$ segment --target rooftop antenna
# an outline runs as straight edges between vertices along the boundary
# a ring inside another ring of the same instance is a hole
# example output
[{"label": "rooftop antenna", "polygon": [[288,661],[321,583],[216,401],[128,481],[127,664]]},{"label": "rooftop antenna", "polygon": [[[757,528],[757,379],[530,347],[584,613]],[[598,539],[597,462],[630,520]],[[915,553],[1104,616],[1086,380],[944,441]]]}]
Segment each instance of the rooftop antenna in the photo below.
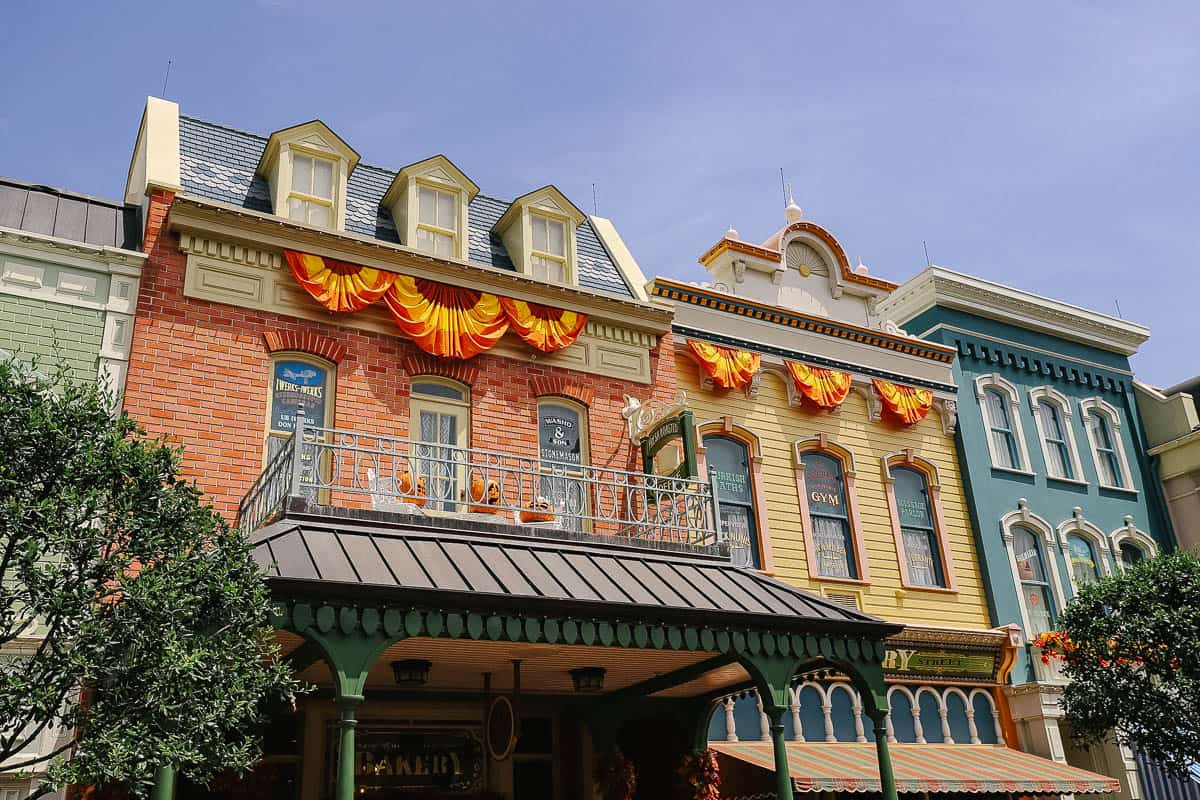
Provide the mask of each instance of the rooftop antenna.
[{"label": "rooftop antenna", "polygon": [[926,263],[927,266],[932,266],[931,261],[928,250],[925,240],[922,240],[922,245],[923,245]]},{"label": "rooftop antenna", "polygon": [[1123,314],[1119,303],[1119,299],[1114,298],[1114,302],[1116,307],[1117,312],[1117,316],[1123,320]]},{"label": "rooftop antenna", "polygon": [[595,182],[592,182],[591,187],[592,187],[593,203],[593,216],[598,216],[598,208],[596,196],[596,186]]},{"label": "rooftop antenna", "polygon": [[163,84],[162,95],[165,100],[171,66],[173,61],[169,58],[164,77]]}]

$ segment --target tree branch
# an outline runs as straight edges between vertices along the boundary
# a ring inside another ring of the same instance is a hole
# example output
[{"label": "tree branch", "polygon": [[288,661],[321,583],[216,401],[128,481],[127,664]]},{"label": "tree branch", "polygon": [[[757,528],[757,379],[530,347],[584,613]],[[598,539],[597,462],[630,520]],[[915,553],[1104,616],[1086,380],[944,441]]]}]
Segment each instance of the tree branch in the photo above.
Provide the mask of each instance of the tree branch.
[{"label": "tree branch", "polygon": [[39,757],[15,764],[8,765],[6,764],[4,768],[6,772],[17,771],[34,765],[43,763],[59,755],[74,746],[75,742],[74,736],[72,739],[52,752]]}]

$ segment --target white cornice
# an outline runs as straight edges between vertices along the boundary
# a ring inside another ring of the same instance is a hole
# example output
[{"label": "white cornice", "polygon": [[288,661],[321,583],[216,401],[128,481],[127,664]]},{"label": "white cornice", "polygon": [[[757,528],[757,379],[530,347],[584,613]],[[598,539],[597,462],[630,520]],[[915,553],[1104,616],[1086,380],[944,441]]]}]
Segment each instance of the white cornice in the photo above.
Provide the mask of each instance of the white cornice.
[{"label": "white cornice", "polygon": [[879,301],[878,312],[902,325],[935,305],[959,310],[1127,356],[1132,355],[1151,333],[1145,326],[990,281],[937,266],[930,266],[904,283],[887,297]]},{"label": "white cornice", "polygon": [[139,275],[142,264],[147,257],[145,253],[104,245],[95,245],[54,236],[15,229],[0,227],[0,244],[17,247],[39,253],[42,258],[60,261],[65,259],[72,265],[82,268],[134,275]]}]

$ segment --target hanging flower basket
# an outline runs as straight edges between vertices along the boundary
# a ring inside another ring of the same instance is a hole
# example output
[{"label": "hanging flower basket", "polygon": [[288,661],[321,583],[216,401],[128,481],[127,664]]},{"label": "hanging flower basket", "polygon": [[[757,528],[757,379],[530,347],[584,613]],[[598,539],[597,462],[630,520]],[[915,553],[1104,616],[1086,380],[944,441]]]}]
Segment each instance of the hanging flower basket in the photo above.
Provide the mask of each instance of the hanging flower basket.
[{"label": "hanging flower basket", "polygon": [[700,753],[686,756],[679,771],[685,790],[683,796],[690,800],[720,800],[720,775],[716,752],[709,748]]}]

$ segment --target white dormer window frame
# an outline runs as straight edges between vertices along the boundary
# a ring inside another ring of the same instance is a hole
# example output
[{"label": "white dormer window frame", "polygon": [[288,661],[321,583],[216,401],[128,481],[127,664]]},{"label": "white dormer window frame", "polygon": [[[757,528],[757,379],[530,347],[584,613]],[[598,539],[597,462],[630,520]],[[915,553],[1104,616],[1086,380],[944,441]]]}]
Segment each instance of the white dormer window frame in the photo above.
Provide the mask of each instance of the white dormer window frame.
[{"label": "white dormer window frame", "polygon": [[[469,254],[469,204],[479,192],[479,187],[444,155],[437,155],[404,167],[397,172],[381,203],[391,211],[402,244],[426,255],[447,260],[467,261]],[[422,207],[422,197],[428,197],[433,193],[433,207]]]},{"label": "white dormer window frame", "polygon": [[[518,272],[536,281],[558,285],[574,285],[578,284],[577,229],[588,217],[581,211],[554,186],[546,186],[515,199],[491,230],[500,237]],[[560,224],[563,236],[560,249],[551,233],[555,224]],[[560,265],[561,276],[552,275],[553,265]]]},{"label": "white dormer window frame", "polygon": [[[1084,475],[1072,424],[1073,417],[1071,404],[1068,398],[1050,385],[1029,389],[1031,411],[1034,418],[1048,479],[1068,483],[1088,485]],[[1055,475],[1051,465],[1058,459],[1052,459],[1052,448],[1056,449],[1060,446],[1065,449],[1063,461],[1070,469],[1071,475]],[[1049,420],[1044,419],[1043,403],[1052,408],[1056,413],[1059,431],[1050,430]]]},{"label": "white dormer window frame", "polygon": [[[347,184],[349,175],[358,163],[359,155],[322,122],[316,120],[276,132],[268,140],[255,173],[266,177],[271,190],[272,204],[275,214],[296,223],[323,230],[341,231],[345,229]],[[318,170],[329,169],[327,187],[317,180]]]},{"label": "white dormer window frame", "polygon": [[[1101,488],[1136,493],[1132,481],[1132,476],[1121,431],[1121,417],[1119,411],[1100,397],[1093,397],[1080,401],[1081,414],[1097,474],[1097,479]],[[1117,482],[1106,481],[1103,465],[1108,458],[1115,458],[1115,468],[1120,474],[1116,475]],[[1106,425],[1108,430],[1094,430],[1091,417],[1101,421],[1102,426]],[[1101,436],[1106,432],[1109,439],[1107,446],[1101,441]]]},{"label": "white dormer window frame", "polygon": [[[1028,475],[1034,474],[1025,436],[1022,428],[1020,394],[1018,387],[997,373],[978,376],[975,381],[975,391],[985,426],[987,443],[993,469]],[[1002,402],[1001,411],[1007,415],[1007,419],[997,419],[989,395],[996,397]],[[1008,454],[1004,453],[996,434],[1007,437],[1012,444]],[[1014,455],[1017,463],[1010,465],[1004,462],[1013,460]]]}]

